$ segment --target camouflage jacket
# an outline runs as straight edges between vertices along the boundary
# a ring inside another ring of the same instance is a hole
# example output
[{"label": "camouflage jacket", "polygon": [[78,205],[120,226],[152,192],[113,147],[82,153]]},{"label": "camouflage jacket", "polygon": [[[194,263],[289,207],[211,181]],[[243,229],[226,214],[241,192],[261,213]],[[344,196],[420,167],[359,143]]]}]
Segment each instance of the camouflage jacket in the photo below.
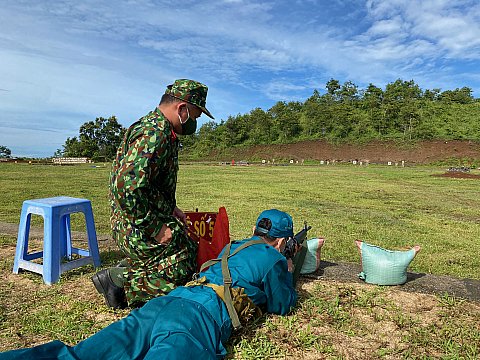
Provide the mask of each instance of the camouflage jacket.
[{"label": "camouflage jacket", "polygon": [[110,186],[110,201],[112,208],[112,225],[115,231],[115,223],[121,222],[125,225],[136,227],[147,236],[153,237],[157,235],[164,223],[172,221],[172,214],[176,204],[175,196],[178,167],[178,157],[179,141],[176,136],[171,125],[158,108],[152,111],[131,125],[118,149],[117,154],[112,166]]}]

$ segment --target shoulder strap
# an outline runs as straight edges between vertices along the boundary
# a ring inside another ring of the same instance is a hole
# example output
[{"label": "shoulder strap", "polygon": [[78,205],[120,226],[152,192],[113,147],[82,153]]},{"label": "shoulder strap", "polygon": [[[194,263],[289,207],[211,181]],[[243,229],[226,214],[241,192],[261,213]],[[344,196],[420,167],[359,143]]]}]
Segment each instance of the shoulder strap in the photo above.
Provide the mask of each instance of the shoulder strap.
[{"label": "shoulder strap", "polygon": [[[232,254],[228,255],[228,259],[229,258],[233,256],[237,253],[250,245],[266,243],[261,239],[256,239],[258,240],[251,240],[243,244],[236,249]],[[201,265],[199,272],[199,273],[203,271],[209,267],[221,261],[223,259],[221,258],[216,258],[207,261]],[[225,252],[223,253],[227,252],[227,247],[225,247]],[[228,251],[230,248],[229,246]]]},{"label": "shoulder strap", "polygon": [[230,255],[231,242],[227,244],[225,248],[221,258],[213,259],[208,261],[201,266],[201,272],[205,268],[221,261],[222,275],[223,279],[224,291],[224,298],[226,306],[234,328],[236,330],[242,327],[237,313],[234,307],[233,302],[231,291],[232,280],[230,271],[228,265],[228,259],[236,254],[243,249],[252,245],[257,244],[265,243],[262,239],[258,239],[249,241],[241,245]]},{"label": "shoulder strap", "polygon": [[223,280],[224,290],[224,298],[228,313],[229,313],[234,329],[238,329],[242,327],[237,313],[233,305],[233,300],[231,294],[230,287],[231,289],[232,281],[230,271],[228,267],[228,260],[231,244],[230,242],[226,247],[221,259],[221,264]]},{"label": "shoulder strap", "polygon": [[257,240],[251,240],[241,245],[231,254],[227,257],[229,258],[233,256],[240,251],[249,246],[257,244],[266,244],[264,240],[260,239],[255,239]]},{"label": "shoulder strap", "polygon": [[197,274],[196,272],[195,276],[198,276],[198,273],[203,272],[205,269],[221,261],[221,258],[215,258],[217,259],[212,259],[207,261],[202,264],[198,272]]}]

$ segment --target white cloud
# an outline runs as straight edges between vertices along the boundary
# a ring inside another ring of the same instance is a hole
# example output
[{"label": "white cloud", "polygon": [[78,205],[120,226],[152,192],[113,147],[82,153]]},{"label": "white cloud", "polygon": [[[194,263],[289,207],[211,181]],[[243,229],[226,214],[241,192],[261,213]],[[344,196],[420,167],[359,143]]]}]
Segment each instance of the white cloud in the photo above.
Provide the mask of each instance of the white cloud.
[{"label": "white cloud", "polygon": [[446,56],[461,59],[480,59],[480,4],[476,1],[446,1],[442,0],[416,1],[373,1],[367,1],[367,8],[374,22],[371,30],[385,28],[385,24],[397,26],[398,32],[406,34],[412,42],[416,39],[423,39],[435,45],[438,57]]},{"label": "white cloud", "polygon": [[399,15],[391,19],[383,19],[373,23],[369,30],[368,29],[367,34],[373,37],[381,37],[392,36],[396,38],[404,36],[402,35],[405,31],[405,24]]},{"label": "white cloud", "polygon": [[476,0],[443,1],[368,0],[362,4],[353,0],[322,2],[309,0],[277,1],[232,0],[173,3],[165,0],[111,1],[99,2],[95,0],[42,2],[30,0],[6,1],[0,9],[1,32],[0,37],[0,96],[0,125],[15,123],[15,116],[23,121],[51,116],[47,128],[53,131],[77,131],[80,124],[95,117],[115,114],[125,126],[155,106],[165,86],[175,78],[190,77],[206,83],[210,89],[208,105],[218,120],[230,115],[272,105],[275,100],[302,100],[309,96],[314,88],[323,88],[326,81],[333,77],[343,82],[349,79],[360,86],[373,83],[380,87],[398,78],[415,79],[422,86],[432,85],[441,88],[469,86],[478,91],[480,87],[477,73],[464,70],[465,62],[473,68],[480,58],[480,6]]},{"label": "white cloud", "polygon": [[293,83],[286,80],[280,80],[276,81],[272,81],[267,84],[266,85],[264,90],[267,94],[270,99],[277,101],[303,101],[306,99],[302,97],[296,97],[295,95],[298,91],[302,91],[306,89],[306,85],[297,85]]}]

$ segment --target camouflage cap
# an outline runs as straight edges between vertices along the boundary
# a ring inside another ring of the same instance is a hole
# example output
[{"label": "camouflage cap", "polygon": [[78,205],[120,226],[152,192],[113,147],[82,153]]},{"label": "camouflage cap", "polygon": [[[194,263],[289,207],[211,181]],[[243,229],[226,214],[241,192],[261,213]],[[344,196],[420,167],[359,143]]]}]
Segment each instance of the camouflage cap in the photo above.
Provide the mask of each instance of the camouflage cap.
[{"label": "camouflage cap", "polygon": [[165,93],[184,101],[192,104],[200,108],[202,111],[204,113],[211,118],[214,119],[210,112],[206,109],[206,99],[208,90],[207,86],[199,82],[193,80],[185,79],[178,79],[172,84],[167,86]]}]

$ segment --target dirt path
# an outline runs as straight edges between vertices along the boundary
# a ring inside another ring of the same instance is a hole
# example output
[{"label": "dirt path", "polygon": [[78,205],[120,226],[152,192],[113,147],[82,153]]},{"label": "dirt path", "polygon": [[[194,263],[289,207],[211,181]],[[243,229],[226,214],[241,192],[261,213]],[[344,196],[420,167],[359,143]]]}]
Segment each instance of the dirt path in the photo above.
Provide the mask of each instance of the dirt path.
[{"label": "dirt path", "polygon": [[[17,237],[18,231],[18,224],[15,224],[3,222],[0,221],[0,235],[5,235]],[[39,227],[31,226],[30,231],[30,237],[39,238],[43,237],[43,228]],[[72,231],[72,237],[78,239],[87,240],[87,234],[83,232]],[[97,241],[106,241],[110,240],[110,236],[106,235],[97,234]]]},{"label": "dirt path", "polygon": [[[438,295],[442,295],[446,293],[453,296],[466,299],[471,301],[480,302],[480,280],[466,279],[457,278],[450,276],[436,275],[420,273],[407,272],[407,281],[404,285],[398,286],[399,290],[411,292]],[[333,280],[341,282],[349,282],[364,283],[356,275],[361,272],[361,267],[359,264],[347,263],[335,263],[326,261],[322,261],[319,270],[314,274],[305,276],[308,278],[316,279]]]},{"label": "dirt path", "polygon": [[424,141],[409,145],[400,145],[394,142],[382,142],[376,141],[362,145],[345,144],[335,145],[322,140],[310,140],[289,144],[259,145],[250,147],[229,149],[229,155],[217,155],[213,152],[212,157],[230,162],[233,157],[236,161],[245,160],[264,160],[269,161],[282,159],[304,160],[325,160],[345,162],[349,162],[354,160],[372,163],[400,163],[404,160],[406,164],[425,164],[448,159],[463,159],[461,161],[480,160],[480,141],[461,141],[457,140],[447,141],[436,140]]}]

